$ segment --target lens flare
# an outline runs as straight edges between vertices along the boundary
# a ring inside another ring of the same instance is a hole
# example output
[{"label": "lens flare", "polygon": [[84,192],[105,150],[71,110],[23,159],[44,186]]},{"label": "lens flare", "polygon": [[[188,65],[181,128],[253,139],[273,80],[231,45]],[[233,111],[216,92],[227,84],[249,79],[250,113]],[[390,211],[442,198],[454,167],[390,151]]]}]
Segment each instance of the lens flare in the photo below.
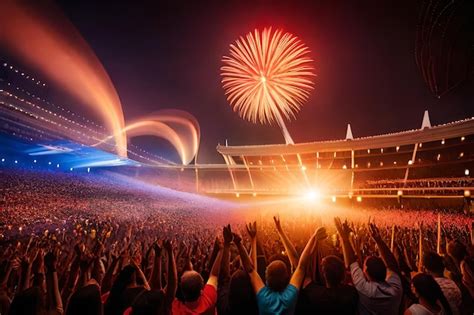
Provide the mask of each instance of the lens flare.
[{"label": "lens flare", "polygon": [[124,127],[124,119],[120,100],[109,76],[95,54],[74,27],[61,12],[57,12],[53,6],[49,7],[47,12],[35,9],[35,5],[31,3],[27,6],[19,1],[5,0],[0,2],[0,44],[40,71],[52,81],[63,88],[99,115],[110,132],[115,135],[116,153],[121,156],[127,156],[127,144],[126,135],[120,132]]},{"label": "lens flare", "polygon": [[274,31],[270,28],[266,28],[262,31],[256,30],[239,39],[235,43],[230,45],[229,56],[224,56],[222,60],[224,64],[221,68],[222,83],[227,99],[232,107],[241,117],[254,123],[271,124],[276,121],[285,133],[286,129],[283,118],[290,120],[308,98],[314,84],[312,80],[315,75],[313,71],[312,60],[308,55],[310,49],[296,37],[280,30]]}]

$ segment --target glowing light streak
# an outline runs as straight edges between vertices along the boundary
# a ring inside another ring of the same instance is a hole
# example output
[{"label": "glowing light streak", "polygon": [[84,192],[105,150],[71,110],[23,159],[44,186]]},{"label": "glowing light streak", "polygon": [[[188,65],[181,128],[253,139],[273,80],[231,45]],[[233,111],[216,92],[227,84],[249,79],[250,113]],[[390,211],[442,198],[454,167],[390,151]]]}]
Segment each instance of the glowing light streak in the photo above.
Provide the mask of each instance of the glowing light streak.
[{"label": "glowing light streak", "polygon": [[115,135],[115,139],[117,153],[121,156],[127,156],[127,147],[126,136],[119,132],[124,126],[124,120],[120,100],[110,79],[103,66],[87,44],[80,35],[64,16],[52,8],[48,8],[48,19],[30,6],[25,8],[19,2],[7,0],[0,2],[0,43],[27,61],[47,76],[83,102],[86,106],[98,113],[110,131]]}]

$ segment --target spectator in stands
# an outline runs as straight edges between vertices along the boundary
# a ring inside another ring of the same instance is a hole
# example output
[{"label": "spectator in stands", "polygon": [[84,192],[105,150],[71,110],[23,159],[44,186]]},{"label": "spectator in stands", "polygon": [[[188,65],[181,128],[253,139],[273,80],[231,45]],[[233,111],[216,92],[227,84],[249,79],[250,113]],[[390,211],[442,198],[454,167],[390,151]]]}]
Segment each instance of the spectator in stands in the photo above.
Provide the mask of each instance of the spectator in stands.
[{"label": "spectator in stands", "polygon": [[[323,258],[321,264],[321,269],[324,286],[313,281],[307,275],[307,280],[311,282],[302,289],[298,300],[297,313],[302,314],[353,314],[357,313],[358,299],[358,295],[356,289],[352,286],[345,284],[345,271],[344,262],[337,256],[330,255]],[[318,278],[314,275],[313,279]]]},{"label": "spectator in stands", "polygon": [[404,315],[432,315],[430,314],[448,315],[452,314],[450,306],[443,293],[439,285],[430,274],[419,273],[412,280],[412,290],[418,299],[418,303],[412,304],[404,313]]},{"label": "spectator in stands", "polygon": [[378,228],[373,224],[369,224],[370,235],[377,245],[382,259],[374,256],[369,256],[365,259],[364,266],[364,270],[361,269],[349,239],[351,231],[347,223],[341,223],[340,219],[336,218],[335,223],[338,233],[342,240],[342,245],[346,267],[350,268],[353,283],[359,294],[359,310],[360,314],[389,314],[398,315],[403,293],[401,281],[398,272],[398,267],[395,258],[381,238]]},{"label": "spectator in stands", "polygon": [[201,275],[194,270],[186,271],[182,275],[180,285],[184,300],[183,302],[176,298],[172,305],[172,314],[175,315],[200,314],[209,315],[216,314],[217,293],[219,272],[222,258],[222,253],[220,250],[213,264],[207,283],[204,286],[204,281]]},{"label": "spectator in stands", "polygon": [[450,305],[451,310],[453,314],[460,314],[460,310],[462,299],[461,291],[454,281],[445,277],[444,275],[445,267],[443,260],[441,256],[434,252],[428,251],[423,256],[422,260],[422,264],[424,271],[432,276],[439,285],[444,295],[448,301]]}]

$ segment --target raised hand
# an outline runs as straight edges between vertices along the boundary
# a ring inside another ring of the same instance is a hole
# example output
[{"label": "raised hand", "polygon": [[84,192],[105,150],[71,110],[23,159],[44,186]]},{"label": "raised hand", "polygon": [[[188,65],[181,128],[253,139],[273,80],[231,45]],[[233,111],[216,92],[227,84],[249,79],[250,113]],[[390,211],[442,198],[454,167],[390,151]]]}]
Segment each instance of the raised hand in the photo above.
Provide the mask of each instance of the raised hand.
[{"label": "raised hand", "polygon": [[241,243],[242,239],[242,237],[237,233],[232,233],[233,235],[233,242],[237,245],[239,245]]},{"label": "raised hand", "polygon": [[224,243],[225,245],[229,245],[232,241],[233,240],[233,236],[230,224],[227,224],[229,225],[223,227],[223,235]]},{"label": "raised hand", "polygon": [[159,244],[158,242],[154,242],[152,246],[153,249],[155,253],[156,258],[157,257],[161,256],[162,250],[163,249]]},{"label": "raised hand", "polygon": [[248,234],[249,234],[250,238],[252,239],[256,238],[257,234],[257,228],[255,220],[253,223],[250,223],[246,225],[246,229]]},{"label": "raised hand", "polygon": [[320,241],[326,239],[328,236],[325,228],[323,227],[319,227],[315,233],[315,237],[317,241]]},{"label": "raised hand", "polygon": [[380,233],[379,229],[377,227],[374,223],[370,223],[369,226],[369,233],[370,235],[375,241],[380,240],[382,239]]},{"label": "raised hand", "polygon": [[276,229],[279,231],[281,231],[282,227],[281,229],[281,224],[279,216],[277,215],[278,216],[273,216],[273,219],[275,223]]}]

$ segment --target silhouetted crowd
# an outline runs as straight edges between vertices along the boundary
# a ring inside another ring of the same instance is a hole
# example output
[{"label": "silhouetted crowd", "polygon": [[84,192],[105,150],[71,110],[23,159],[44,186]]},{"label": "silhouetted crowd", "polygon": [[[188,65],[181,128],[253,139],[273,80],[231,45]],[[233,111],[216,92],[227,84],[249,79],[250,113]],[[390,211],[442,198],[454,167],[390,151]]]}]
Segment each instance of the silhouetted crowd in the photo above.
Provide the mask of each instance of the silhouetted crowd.
[{"label": "silhouetted crowd", "polygon": [[[272,206],[265,209],[224,209],[225,203],[165,193],[154,193],[110,180],[104,181],[71,175],[14,171],[0,171],[0,314],[245,314],[474,314],[474,243],[471,218],[462,214],[421,211],[378,209],[348,209],[314,213],[298,212],[297,205],[288,210]],[[253,215],[252,223],[244,223]]]}]

